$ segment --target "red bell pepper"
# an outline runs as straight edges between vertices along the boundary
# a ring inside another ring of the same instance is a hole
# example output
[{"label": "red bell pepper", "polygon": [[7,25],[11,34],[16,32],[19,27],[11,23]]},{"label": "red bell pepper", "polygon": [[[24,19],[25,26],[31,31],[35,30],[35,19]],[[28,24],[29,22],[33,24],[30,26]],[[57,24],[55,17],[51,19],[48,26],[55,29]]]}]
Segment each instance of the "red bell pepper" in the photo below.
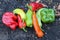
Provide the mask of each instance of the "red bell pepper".
[{"label": "red bell pepper", "polygon": [[9,27],[13,30],[15,30],[17,25],[18,25],[16,21],[17,17],[11,12],[5,12],[3,16],[2,17],[2,22],[6,25],[8,26],[6,27]]},{"label": "red bell pepper", "polygon": [[31,2],[31,3],[27,5],[29,9],[30,8],[32,11],[36,11],[38,9],[43,8],[43,7],[42,3]]},{"label": "red bell pepper", "polygon": [[20,29],[22,29],[26,32],[27,32],[26,28],[25,30],[26,24],[22,19],[20,15],[17,15],[18,19],[18,24]]}]

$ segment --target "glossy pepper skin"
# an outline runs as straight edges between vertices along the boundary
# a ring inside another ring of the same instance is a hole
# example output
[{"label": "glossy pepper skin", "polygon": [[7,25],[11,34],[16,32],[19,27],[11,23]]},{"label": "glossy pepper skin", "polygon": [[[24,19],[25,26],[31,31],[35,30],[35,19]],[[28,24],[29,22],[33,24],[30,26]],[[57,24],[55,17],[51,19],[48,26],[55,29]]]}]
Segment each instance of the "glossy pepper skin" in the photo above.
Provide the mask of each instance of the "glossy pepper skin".
[{"label": "glossy pepper skin", "polygon": [[16,9],[12,11],[14,12],[12,13],[17,14],[21,16],[22,20],[26,20],[26,15],[24,11],[22,9],[16,8]]},{"label": "glossy pepper skin", "polygon": [[34,13],[33,11],[33,18],[32,16],[33,24],[34,28],[37,35],[37,37],[41,38],[42,36],[43,38],[44,34],[39,25],[38,22],[36,15],[35,11]]},{"label": "glossy pepper skin", "polygon": [[40,11],[42,22],[47,23],[53,22],[55,19],[55,13],[53,9],[43,8],[41,8]]},{"label": "glossy pepper skin", "polygon": [[32,11],[36,11],[38,9],[43,8],[43,7],[42,3],[31,2],[31,3],[27,5],[29,9],[30,8]]},{"label": "glossy pepper skin", "polygon": [[32,16],[33,14],[31,10],[29,8],[26,14],[26,18],[27,16],[26,21],[27,27],[32,27]]},{"label": "glossy pepper skin", "polygon": [[2,17],[2,22],[6,25],[8,26],[6,27],[12,28],[10,29],[15,30],[17,25],[19,24],[16,22],[17,18],[12,12],[5,12]]},{"label": "glossy pepper skin", "polygon": [[39,9],[36,13],[36,18],[37,16],[38,23],[41,29],[42,25],[41,18],[40,11]]},{"label": "glossy pepper skin", "polygon": [[22,21],[21,16],[19,15],[17,15],[18,21],[19,28],[25,30],[23,31],[28,32],[24,29],[26,28],[26,23]]}]

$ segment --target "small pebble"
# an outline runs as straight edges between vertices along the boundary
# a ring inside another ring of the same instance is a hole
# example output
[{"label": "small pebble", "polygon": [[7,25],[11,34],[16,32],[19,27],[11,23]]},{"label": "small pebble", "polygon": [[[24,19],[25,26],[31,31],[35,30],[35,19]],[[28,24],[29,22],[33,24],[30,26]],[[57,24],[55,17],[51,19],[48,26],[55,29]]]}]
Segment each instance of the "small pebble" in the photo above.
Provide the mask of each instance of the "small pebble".
[{"label": "small pebble", "polygon": [[60,10],[60,4],[59,4],[57,9]]},{"label": "small pebble", "polygon": [[1,5],[1,1],[0,3]]},{"label": "small pebble", "polygon": [[48,31],[50,28],[51,27],[47,27]]},{"label": "small pebble", "polygon": [[38,38],[36,37],[35,37],[36,39]]},{"label": "small pebble", "polygon": [[60,22],[60,17],[59,20]]},{"label": "small pebble", "polygon": [[47,32],[44,33],[47,34]]}]

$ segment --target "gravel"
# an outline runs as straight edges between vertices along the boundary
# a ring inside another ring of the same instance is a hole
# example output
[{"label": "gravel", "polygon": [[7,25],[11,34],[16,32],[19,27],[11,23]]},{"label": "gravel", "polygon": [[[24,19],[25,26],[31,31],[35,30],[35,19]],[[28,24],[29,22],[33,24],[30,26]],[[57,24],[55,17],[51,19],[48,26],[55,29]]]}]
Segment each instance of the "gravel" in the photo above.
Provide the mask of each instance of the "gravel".
[{"label": "gravel", "polygon": [[[45,33],[44,37],[40,38],[37,37],[35,33],[34,28],[25,28],[29,31],[27,33],[17,28],[15,31],[13,31],[10,29],[6,27],[7,26],[3,24],[1,20],[2,16],[4,13],[4,12],[9,11],[13,12],[11,11],[14,10],[16,8],[21,8],[25,10],[25,12],[26,12],[28,8],[27,9],[25,5],[31,1],[27,0],[0,0],[0,40],[60,40],[60,17],[56,17],[56,18],[55,22],[48,24],[44,24],[43,22],[43,28]],[[41,0],[42,2],[43,3],[49,6],[47,7],[49,8],[53,8],[54,5],[55,7],[57,3],[60,3],[60,0],[51,0],[51,4],[49,1],[50,0],[46,1],[48,0]],[[49,3],[48,4],[48,2],[49,2]]]}]

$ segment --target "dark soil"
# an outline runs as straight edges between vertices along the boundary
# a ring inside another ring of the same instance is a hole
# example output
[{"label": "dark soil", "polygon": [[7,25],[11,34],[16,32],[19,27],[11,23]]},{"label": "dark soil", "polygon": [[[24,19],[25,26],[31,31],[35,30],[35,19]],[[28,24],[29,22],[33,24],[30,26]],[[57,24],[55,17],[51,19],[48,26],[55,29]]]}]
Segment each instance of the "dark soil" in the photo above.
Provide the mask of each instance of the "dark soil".
[{"label": "dark soil", "polygon": [[[25,10],[25,13],[27,9],[25,5],[27,5],[25,4],[31,2],[28,0],[0,0],[0,40],[60,40],[60,17],[56,17],[56,18],[55,22],[48,24],[43,24],[43,28],[45,33],[45,36],[41,38],[37,38],[36,34],[35,33],[34,28],[25,28],[29,31],[27,33],[17,28],[15,31],[13,31],[10,29],[6,27],[7,26],[3,24],[1,20],[2,16],[4,13],[4,12],[9,11],[13,12],[11,11],[14,10],[16,8],[21,8]],[[42,0],[41,2],[49,6],[47,7],[49,8],[53,8],[53,6],[57,6],[60,2],[60,0],[50,0],[52,1],[46,0]]]}]

